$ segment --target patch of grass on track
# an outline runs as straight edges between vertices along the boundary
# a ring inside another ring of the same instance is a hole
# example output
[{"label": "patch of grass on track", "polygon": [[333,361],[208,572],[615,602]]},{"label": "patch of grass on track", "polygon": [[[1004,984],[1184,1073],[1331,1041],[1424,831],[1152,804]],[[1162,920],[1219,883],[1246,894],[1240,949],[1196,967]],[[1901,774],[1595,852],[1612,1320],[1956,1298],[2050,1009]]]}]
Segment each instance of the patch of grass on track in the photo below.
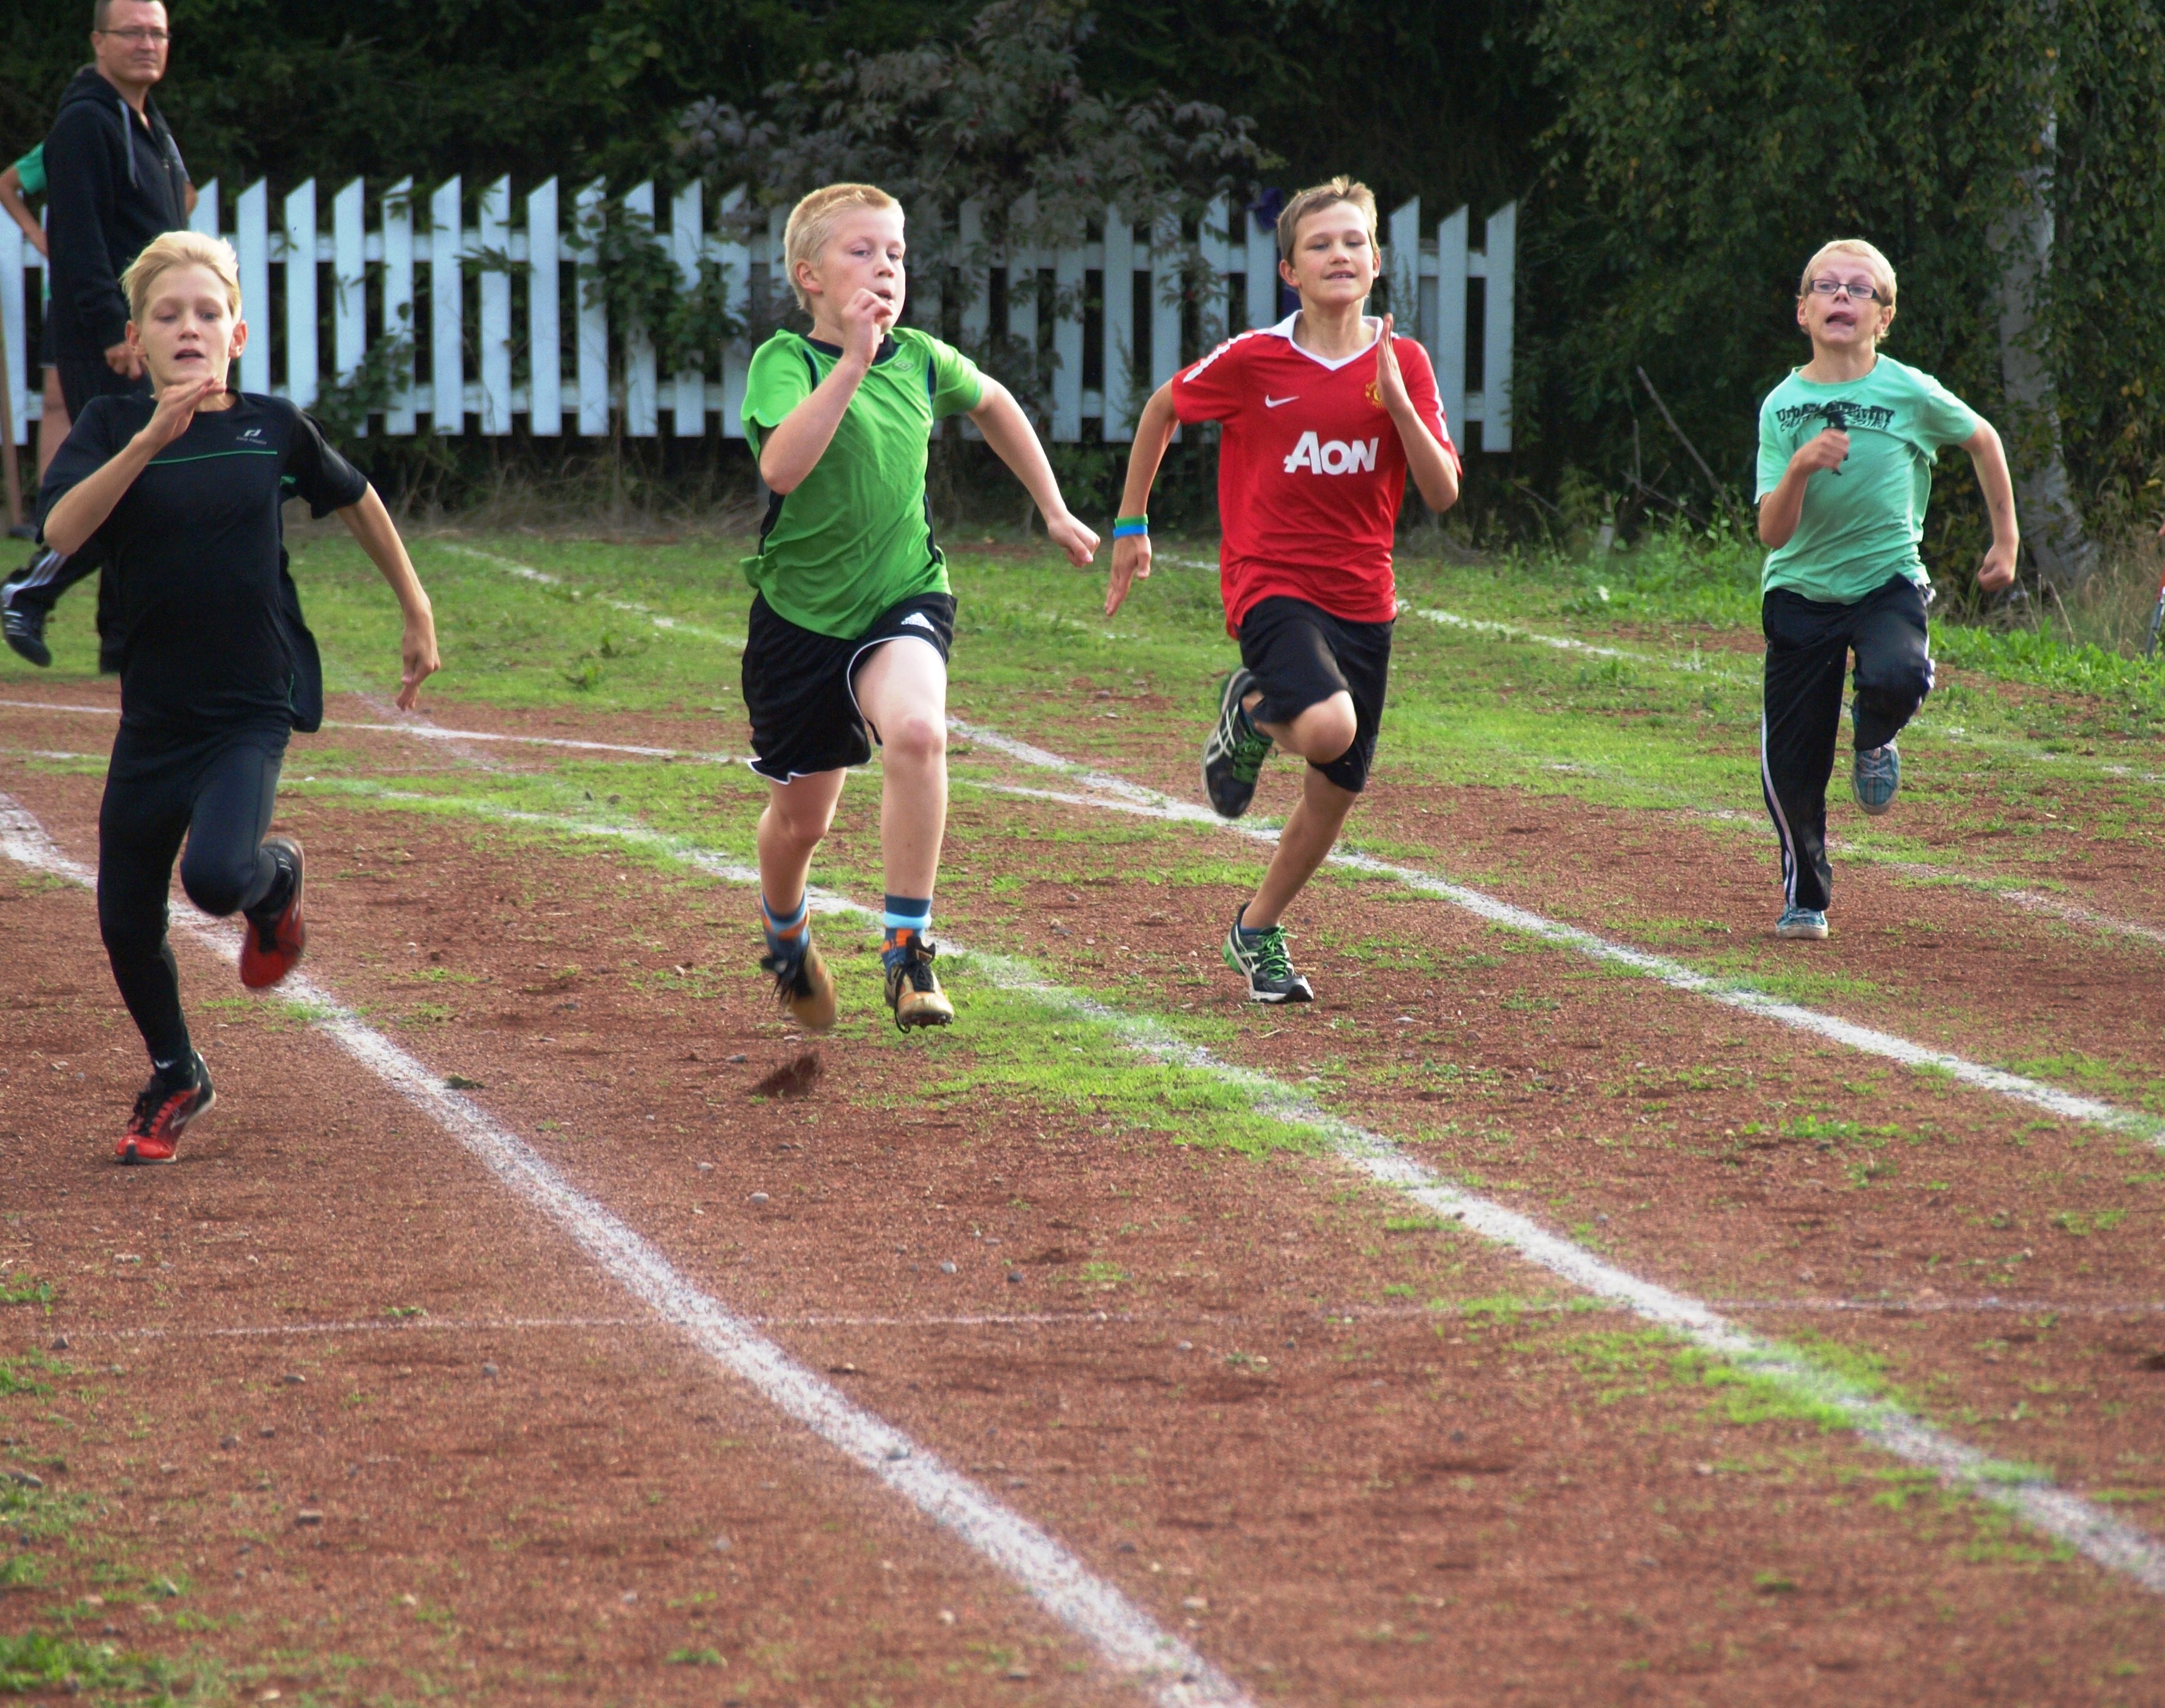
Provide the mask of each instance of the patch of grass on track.
[{"label": "patch of grass on track", "polygon": [[[136,1547],[105,1533],[97,1524],[105,1511],[90,1495],[47,1484],[64,1469],[61,1460],[24,1453],[18,1463],[40,1468],[0,1473],[0,1530],[18,1551],[0,1554],[0,1590],[20,1598],[76,1584],[94,1584],[101,1599],[95,1604],[70,1598],[48,1602],[24,1628],[0,1634],[0,1695],[80,1697],[92,1702],[182,1704],[227,1700],[217,1671],[192,1657],[184,1663],[77,1636],[78,1627],[103,1621],[102,1607],[136,1606],[153,1626],[169,1622],[164,1608],[189,1594],[187,1577],[145,1566]],[[108,1390],[84,1384],[87,1373],[62,1360],[30,1352],[0,1361],[0,1395],[34,1398],[40,1401],[40,1425],[93,1416]]]}]

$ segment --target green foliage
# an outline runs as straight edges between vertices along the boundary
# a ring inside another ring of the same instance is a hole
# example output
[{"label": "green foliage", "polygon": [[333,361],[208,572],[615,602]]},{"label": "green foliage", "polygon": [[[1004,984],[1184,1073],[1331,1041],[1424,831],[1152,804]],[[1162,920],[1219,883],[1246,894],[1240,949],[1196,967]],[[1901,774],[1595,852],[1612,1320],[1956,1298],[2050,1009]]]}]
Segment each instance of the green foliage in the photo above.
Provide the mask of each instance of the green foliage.
[{"label": "green foliage", "polygon": [[310,412],[335,440],[350,445],[365,426],[370,415],[387,410],[412,378],[414,348],[409,332],[398,331],[371,340],[353,372],[344,377],[326,377],[320,381],[318,398]]},{"label": "green foliage", "polygon": [[[1866,235],[1888,252],[1900,273],[1900,308],[1888,353],[1932,372],[2002,421],[1994,223],[2025,205],[2025,171],[2052,165],[2057,236],[2046,319],[2069,459],[2086,494],[2109,489],[2129,503],[2165,451],[2155,395],[2165,378],[2165,309],[2149,287],[2165,260],[2165,149],[2155,117],[2165,98],[2165,41],[2156,7],[2141,0],[1981,8],[1946,0],[1892,8],[1805,8],[1758,0],[1548,0],[1531,33],[1557,102],[1539,214],[1528,222],[1523,267],[1531,296],[1518,372],[1521,431],[1613,471],[1631,464],[1631,423],[1645,404],[1633,371],[1643,364],[1720,478],[1747,488],[1757,399],[1809,351],[1793,321],[1797,271],[1819,243],[1836,235]],[[1699,479],[1651,412],[1639,416],[1641,451],[1660,462],[1651,483],[1679,493]],[[1941,550],[1967,549],[1978,526],[1968,507],[1941,503],[1934,521]],[[2038,139],[2057,112],[2059,146],[2047,161]]]},{"label": "green foliage", "polygon": [[718,360],[721,345],[745,327],[730,306],[728,269],[710,260],[702,260],[696,281],[686,290],[677,264],[656,232],[651,217],[613,200],[587,210],[578,223],[578,236],[591,271],[583,289],[587,305],[603,308],[619,357],[626,335],[640,334],[653,340],[662,372],[703,371]]},{"label": "green foliage", "polygon": [[[1093,20],[1079,0],[993,0],[977,13],[958,45],[935,40],[868,55],[853,48],[764,92],[764,111],[746,112],[720,100],[701,101],[683,115],[681,150],[718,192],[747,183],[760,208],[789,203],[818,185],[845,179],[877,182],[920,214],[978,197],[986,203],[988,245],[1072,243],[1114,201],[1136,223],[1193,222],[1212,195],[1230,191],[1244,203],[1261,170],[1275,161],[1253,138],[1251,121],[1159,89],[1125,101],[1097,92],[1080,76],[1080,53]],[[959,255],[955,240],[924,229],[912,240],[918,266],[950,263]]]},{"label": "green foliage", "polygon": [[[167,79],[157,94],[198,182],[216,174],[232,186],[266,172],[289,184],[310,175],[436,181],[457,171],[477,183],[508,171],[529,183],[552,175],[645,175],[668,159],[667,131],[685,103],[719,92],[742,99],[830,40],[909,33],[924,8],[874,0],[841,0],[809,21],[803,8],[773,0],[379,0],[366,8],[287,5],[278,0],[194,0],[172,9],[175,39]],[[87,1],[0,0],[0,138],[13,156],[48,129],[61,87],[87,57]]]},{"label": "green foliage", "polygon": [[2152,718],[2165,718],[2165,666],[2107,651],[2092,643],[2075,641],[2049,620],[2034,628],[2015,628],[2002,631],[1982,628],[1946,625],[1934,630],[1934,652],[1945,662],[1999,677],[2108,698],[2137,708]]}]

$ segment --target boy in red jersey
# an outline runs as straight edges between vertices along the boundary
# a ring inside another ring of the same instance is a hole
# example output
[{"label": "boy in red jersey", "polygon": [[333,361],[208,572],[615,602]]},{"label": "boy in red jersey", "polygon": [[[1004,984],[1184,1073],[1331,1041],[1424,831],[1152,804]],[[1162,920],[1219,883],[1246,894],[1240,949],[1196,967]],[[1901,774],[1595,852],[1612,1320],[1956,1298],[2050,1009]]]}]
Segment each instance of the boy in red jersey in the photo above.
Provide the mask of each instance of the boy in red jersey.
[{"label": "boy in red jersey", "polygon": [[1332,848],[1372,765],[1382,714],[1396,603],[1390,554],[1408,472],[1432,510],[1446,510],[1458,498],[1460,469],[1427,356],[1417,343],[1395,344],[1392,316],[1376,320],[1362,312],[1382,266],[1374,197],[1366,187],[1341,177],[1292,198],[1277,223],[1281,276],[1300,293],[1301,309],[1277,326],[1235,336],[1156,392],[1136,424],[1105,609],[1109,616],[1151,567],[1146,500],[1177,423],[1220,422],[1221,583],[1228,631],[1240,644],[1242,666],[1224,681],[1217,725],[1203,752],[1203,784],[1214,809],[1230,820],[1246,811],[1262,764],[1276,746],[1309,762],[1301,799],[1288,820],[1260,888],[1234,920],[1222,950],[1227,964],[1246,978],[1251,1000],[1273,1004],[1312,1001],[1313,989],[1290,962],[1281,916]]}]

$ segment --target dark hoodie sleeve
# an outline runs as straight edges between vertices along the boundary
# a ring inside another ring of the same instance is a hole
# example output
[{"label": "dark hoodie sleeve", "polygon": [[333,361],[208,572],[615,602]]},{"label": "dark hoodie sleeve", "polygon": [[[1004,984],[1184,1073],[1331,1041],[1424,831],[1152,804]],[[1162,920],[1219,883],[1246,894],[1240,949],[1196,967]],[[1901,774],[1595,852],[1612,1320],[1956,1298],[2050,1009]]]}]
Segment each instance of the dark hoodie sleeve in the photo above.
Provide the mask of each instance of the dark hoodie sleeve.
[{"label": "dark hoodie sleeve", "polygon": [[105,230],[115,214],[114,152],[112,145],[115,114],[97,101],[71,101],[63,108],[45,145],[48,187],[48,234],[56,302],[64,304],[74,324],[101,351],[123,341],[128,315],[127,303],[112,267]]}]

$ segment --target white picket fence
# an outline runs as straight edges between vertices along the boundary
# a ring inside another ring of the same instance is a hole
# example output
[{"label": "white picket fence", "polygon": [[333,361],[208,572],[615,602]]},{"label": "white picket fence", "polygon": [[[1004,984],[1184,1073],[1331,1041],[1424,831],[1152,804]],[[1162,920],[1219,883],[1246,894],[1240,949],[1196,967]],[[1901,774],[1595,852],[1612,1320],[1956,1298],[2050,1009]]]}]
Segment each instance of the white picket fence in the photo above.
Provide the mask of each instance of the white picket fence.
[{"label": "white picket fence", "polygon": [[[371,227],[361,179],[336,192],[324,230],[313,179],[290,191],[277,211],[266,181],[243,190],[225,224],[218,182],[204,185],[192,225],[231,240],[240,259],[244,300],[259,331],[240,360],[241,387],[314,404],[325,372],[351,377],[374,338],[409,329],[420,268],[429,271],[424,374],[415,372],[375,424],[392,435],[416,434],[424,415],[435,434],[509,435],[518,417],[535,437],[608,435],[614,405],[631,437],[658,436],[666,412],[674,436],[739,436],[749,342],[736,339],[707,371],[660,375],[651,343],[635,335],[624,352],[620,395],[610,395],[610,326],[586,288],[593,269],[579,234],[606,193],[598,181],[578,192],[567,224],[555,178],[527,194],[520,224],[508,177],[486,187],[470,225],[461,180],[454,177],[419,202],[409,178],[383,190]],[[1162,383],[1182,363],[1182,312],[1154,271],[1181,265],[1181,249],[1159,250],[1114,208],[1106,210],[1103,240],[1044,252],[986,250],[981,207],[964,204],[957,233],[964,255],[982,261],[961,291],[961,328],[966,341],[994,332],[993,275],[1053,275],[1051,395],[1041,400],[1053,440],[1078,443],[1093,419],[1106,440],[1127,440],[1144,397],[1136,382]],[[1478,423],[1483,450],[1509,451],[1516,203],[1488,216],[1483,249],[1472,249],[1469,210],[1462,207],[1425,233],[1417,199],[1391,214],[1385,238],[1390,290],[1402,332],[1418,336],[1431,355],[1456,439]],[[705,231],[701,186],[691,184],[670,200],[668,224],[655,232],[688,284],[707,259],[722,266],[734,314],[751,318],[756,293],[781,292],[781,208],[746,242]],[[1210,334],[1277,320],[1273,232],[1219,203],[1202,225],[1202,257],[1225,294],[1203,305]],[[42,409],[24,341],[26,300],[44,262],[9,221],[0,219],[0,305],[18,444]],[[1038,347],[1040,306],[1029,292],[1007,299],[1005,335]],[[524,271],[527,379],[514,380],[514,293],[507,261]],[[939,324],[938,285],[914,277],[912,322]],[[1103,273],[1102,320],[1086,330],[1082,285],[1092,270]],[[1084,387],[1087,330],[1101,333],[1104,385]],[[654,219],[656,196],[651,182],[626,194],[623,205]],[[477,313],[477,372],[466,372],[468,298]],[[1469,282],[1483,281],[1478,324],[1468,324]],[[1135,314],[1137,276],[1146,276],[1147,316]],[[283,320],[280,340],[262,335],[267,320]],[[275,340],[284,372],[273,373]],[[740,188],[724,205],[742,208]]]}]

